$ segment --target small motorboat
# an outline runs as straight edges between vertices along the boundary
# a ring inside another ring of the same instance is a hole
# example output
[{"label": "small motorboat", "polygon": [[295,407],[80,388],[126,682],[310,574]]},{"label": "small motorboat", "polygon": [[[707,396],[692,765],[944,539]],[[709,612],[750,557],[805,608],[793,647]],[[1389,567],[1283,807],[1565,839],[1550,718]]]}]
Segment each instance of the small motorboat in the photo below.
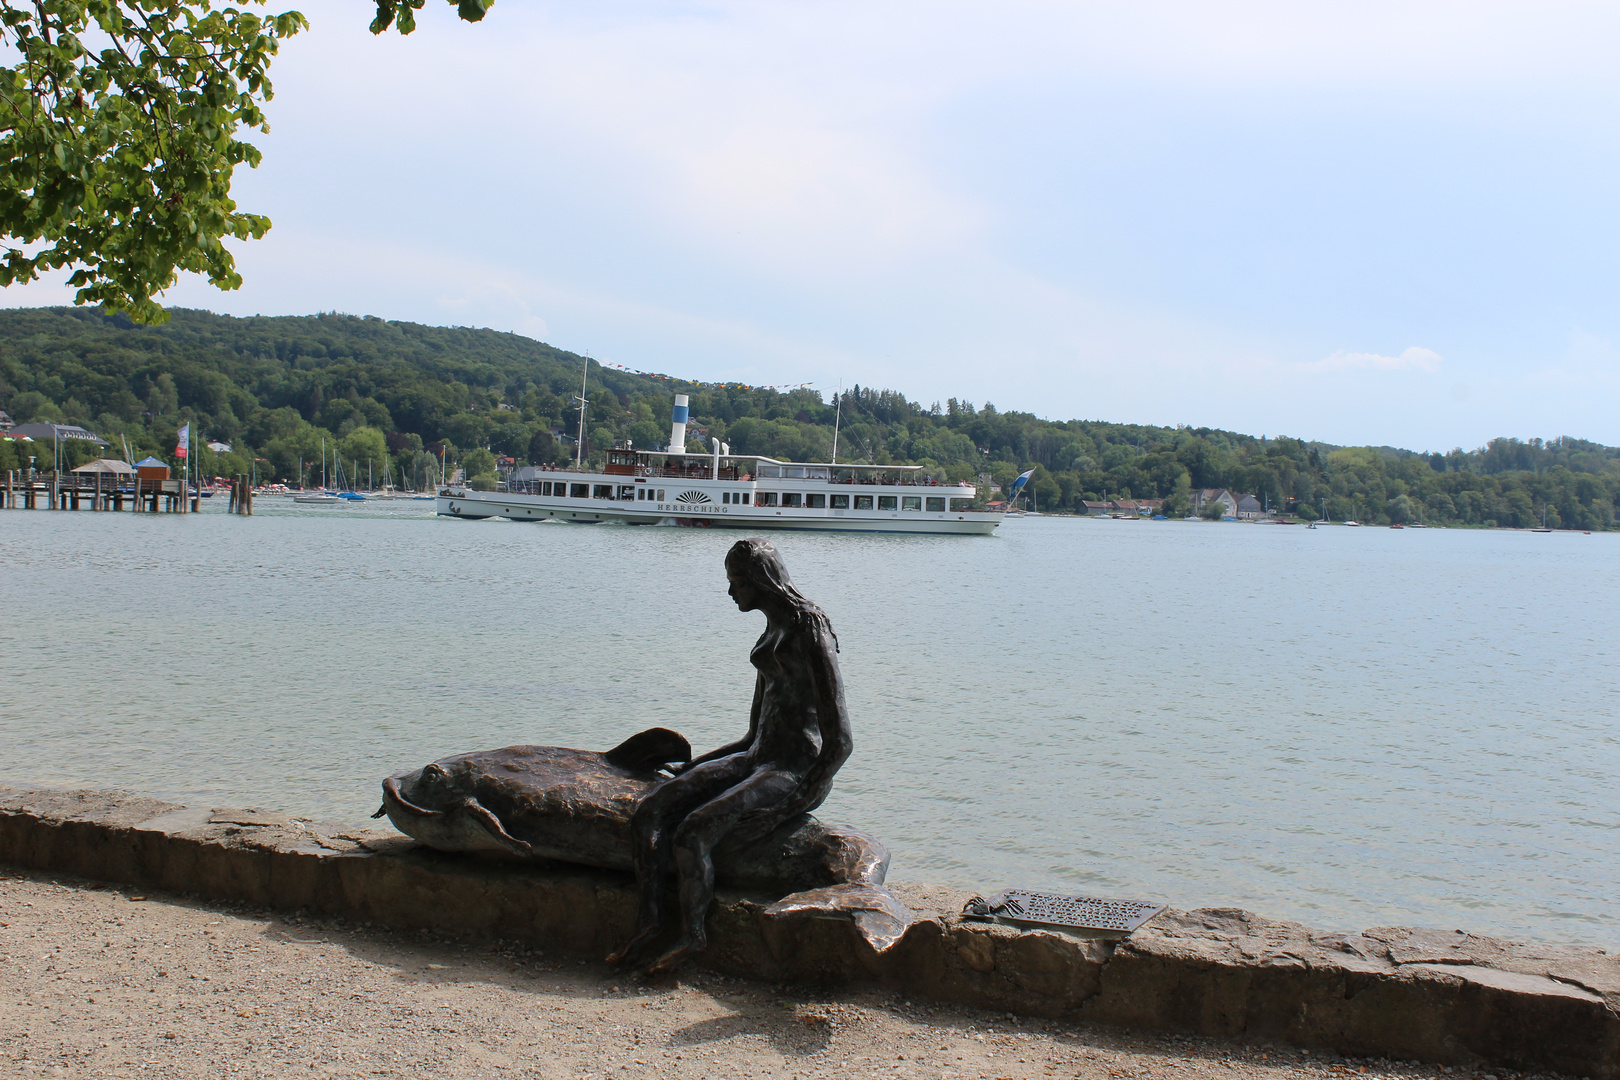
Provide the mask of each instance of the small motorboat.
[{"label": "small motorboat", "polygon": [[309,505],[347,505],[348,501],[335,494],[324,492],[311,492],[294,496],[295,503]]}]

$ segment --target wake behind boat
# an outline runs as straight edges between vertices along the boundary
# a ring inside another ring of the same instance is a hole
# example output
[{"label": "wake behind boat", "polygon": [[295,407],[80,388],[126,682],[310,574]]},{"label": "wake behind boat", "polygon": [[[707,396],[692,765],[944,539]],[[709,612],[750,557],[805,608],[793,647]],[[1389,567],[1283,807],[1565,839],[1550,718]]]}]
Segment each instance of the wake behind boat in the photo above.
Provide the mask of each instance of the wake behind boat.
[{"label": "wake behind boat", "polygon": [[[711,454],[625,449],[609,450],[602,472],[577,467],[543,471],[503,482],[496,491],[482,492],[463,486],[448,486],[440,490],[435,507],[440,515],[468,519],[502,517],[517,520],[738,528],[972,534],[991,534],[1005,515],[975,507],[976,490],[971,483],[938,483],[921,477],[922,466],[786,462],[758,455],[738,455],[716,440]],[[669,446],[685,447],[687,396],[677,394]]]}]

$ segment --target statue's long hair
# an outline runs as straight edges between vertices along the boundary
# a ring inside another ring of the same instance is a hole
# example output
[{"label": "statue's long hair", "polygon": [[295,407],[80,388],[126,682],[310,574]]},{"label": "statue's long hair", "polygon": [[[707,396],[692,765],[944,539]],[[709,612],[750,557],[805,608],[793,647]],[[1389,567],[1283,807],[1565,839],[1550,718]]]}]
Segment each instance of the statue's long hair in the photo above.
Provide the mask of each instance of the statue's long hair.
[{"label": "statue's long hair", "polygon": [[791,581],[777,549],[767,539],[755,537],[737,541],[730,549],[725,560],[726,569],[738,572],[757,589],[774,594],[789,608],[791,622],[803,629],[822,632],[832,639],[836,651],[838,647],[837,637],[826,614],[814,603],[797,590]]}]

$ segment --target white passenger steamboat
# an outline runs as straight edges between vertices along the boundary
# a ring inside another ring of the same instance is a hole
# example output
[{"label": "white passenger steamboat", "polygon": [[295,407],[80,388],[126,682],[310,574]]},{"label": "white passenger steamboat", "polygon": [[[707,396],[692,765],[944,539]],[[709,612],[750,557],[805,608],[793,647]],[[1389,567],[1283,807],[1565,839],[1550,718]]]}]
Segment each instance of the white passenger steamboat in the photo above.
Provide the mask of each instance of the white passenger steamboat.
[{"label": "white passenger steamboat", "polygon": [[[966,483],[937,483],[923,477],[921,466],[785,462],[764,456],[732,454],[727,445],[714,440],[712,453],[618,449],[609,451],[600,473],[580,466],[528,472],[484,493],[458,484],[441,489],[435,502],[439,515],[468,519],[499,517],[517,520],[739,528],[977,534],[991,534],[1005,515],[975,507],[975,487]],[[669,446],[685,447],[687,395],[677,395]]]}]

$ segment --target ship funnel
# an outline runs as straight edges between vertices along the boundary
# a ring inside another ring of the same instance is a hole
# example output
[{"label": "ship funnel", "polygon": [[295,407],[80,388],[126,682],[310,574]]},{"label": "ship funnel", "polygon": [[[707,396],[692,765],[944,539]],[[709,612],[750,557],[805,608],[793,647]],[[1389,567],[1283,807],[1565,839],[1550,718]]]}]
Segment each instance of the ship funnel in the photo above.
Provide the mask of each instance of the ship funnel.
[{"label": "ship funnel", "polygon": [[686,426],[689,414],[688,401],[688,395],[682,394],[676,394],[674,401],[670,442],[667,450],[672,453],[683,453],[685,449],[686,435]]}]

